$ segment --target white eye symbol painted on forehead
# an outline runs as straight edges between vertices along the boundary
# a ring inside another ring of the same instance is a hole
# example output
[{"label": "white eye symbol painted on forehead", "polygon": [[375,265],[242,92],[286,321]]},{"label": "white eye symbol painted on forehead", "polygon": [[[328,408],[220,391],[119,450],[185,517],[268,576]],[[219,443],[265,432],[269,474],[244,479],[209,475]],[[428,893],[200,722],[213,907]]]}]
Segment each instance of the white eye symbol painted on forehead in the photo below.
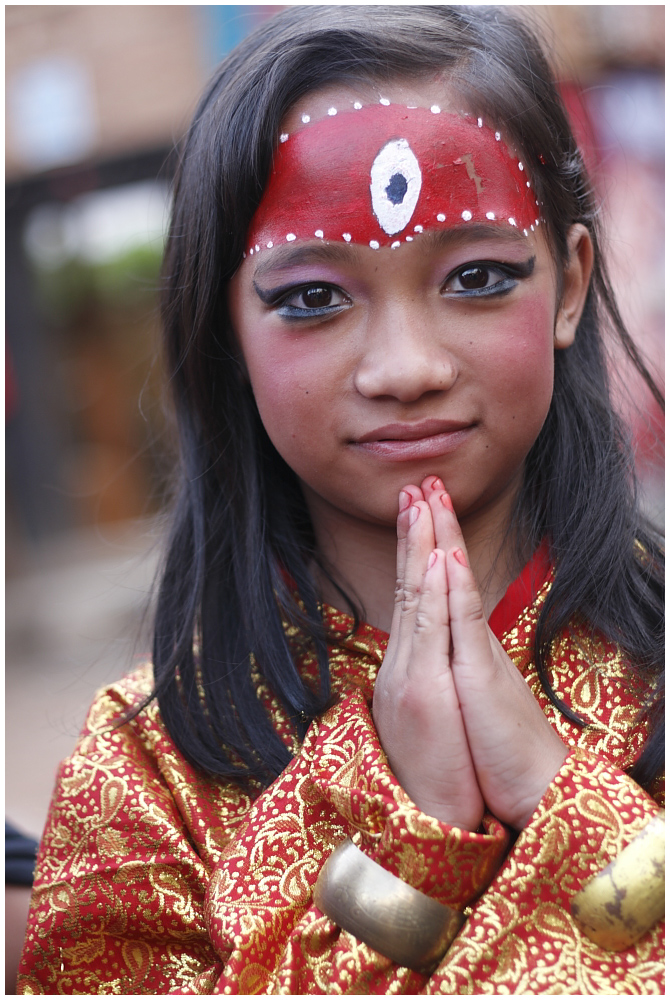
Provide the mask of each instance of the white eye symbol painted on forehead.
[{"label": "white eye symbol painted on forehead", "polygon": [[371,182],[370,187],[373,211],[382,229],[389,235],[393,235],[404,229],[410,221],[417,204],[421,188],[422,178],[420,167],[417,159],[405,139],[389,141],[376,156],[371,169]]}]

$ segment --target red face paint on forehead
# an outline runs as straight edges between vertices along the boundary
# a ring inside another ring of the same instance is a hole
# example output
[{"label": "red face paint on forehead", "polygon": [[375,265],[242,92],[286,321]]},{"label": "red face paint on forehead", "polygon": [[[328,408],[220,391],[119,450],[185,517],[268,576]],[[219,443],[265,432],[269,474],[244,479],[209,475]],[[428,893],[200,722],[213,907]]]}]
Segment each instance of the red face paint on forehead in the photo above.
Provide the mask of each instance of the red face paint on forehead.
[{"label": "red face paint on forehead", "polygon": [[273,169],[263,199],[252,220],[247,239],[248,254],[298,240],[323,239],[378,247],[397,247],[424,231],[481,223],[512,226],[527,233],[539,226],[540,210],[523,163],[509,150],[499,132],[492,131],[479,119],[432,109],[379,104],[339,113],[332,108],[328,116],[290,136],[283,136],[275,152]]}]

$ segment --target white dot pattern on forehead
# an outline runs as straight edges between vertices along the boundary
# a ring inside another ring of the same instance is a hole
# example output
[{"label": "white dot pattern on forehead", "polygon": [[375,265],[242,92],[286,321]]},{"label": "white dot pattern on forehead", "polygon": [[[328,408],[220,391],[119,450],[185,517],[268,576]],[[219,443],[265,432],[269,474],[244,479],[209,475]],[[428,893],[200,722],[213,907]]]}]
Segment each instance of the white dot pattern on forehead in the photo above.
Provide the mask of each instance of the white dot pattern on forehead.
[{"label": "white dot pattern on forehead", "polygon": [[392,249],[396,249],[400,247],[400,241],[394,241],[391,245],[391,247]]},{"label": "white dot pattern on forehead", "polygon": [[267,246],[267,248],[272,248],[274,244],[273,245],[273,241],[268,241]]},{"label": "white dot pattern on forehead", "polygon": [[462,219],[465,221],[470,221],[472,218],[472,212],[466,209],[461,214]]},{"label": "white dot pattern on forehead", "polygon": [[495,213],[490,211],[486,213],[486,218],[490,220],[495,220]]},{"label": "white dot pattern on forehead", "polygon": [[260,247],[257,243],[254,248],[256,252],[258,252],[260,251]]},{"label": "white dot pattern on forehead", "polygon": [[526,185],[529,189],[531,185],[529,180],[528,182],[527,180]]},{"label": "white dot pattern on forehead", "polygon": [[523,171],[524,169],[523,163],[521,162],[519,162],[518,165],[520,171]]},{"label": "white dot pattern on forehead", "polygon": [[296,235],[292,233],[288,233],[286,237],[286,240],[290,242],[294,241],[296,239]]},{"label": "white dot pattern on forehead", "polygon": [[354,109],[358,110],[362,109],[362,105],[361,102],[357,101],[353,104]]},{"label": "white dot pattern on forehead", "polygon": [[352,238],[350,233],[343,233],[343,239],[348,243],[350,242]]},{"label": "white dot pattern on forehead", "polygon": [[318,238],[322,239],[324,235],[323,230],[319,229],[318,228],[315,232],[315,236]]},{"label": "white dot pattern on forehead", "polygon": [[483,119],[480,117],[478,117],[477,122],[479,128],[483,127]]},{"label": "white dot pattern on forehead", "polygon": [[438,213],[436,217],[437,221],[442,222],[446,221],[446,215],[442,213]]},{"label": "white dot pattern on forehead", "polygon": [[501,139],[501,133],[497,131],[493,134],[495,134],[495,139],[498,141],[502,140]]},{"label": "white dot pattern on forehead", "polygon": [[531,224],[530,228],[532,232],[533,230],[534,232],[534,224]]},{"label": "white dot pattern on forehead", "polygon": [[523,232],[524,236],[528,236],[528,231],[527,229],[523,229]]},{"label": "white dot pattern on forehead", "polygon": [[414,231],[417,233],[422,233],[423,231],[423,226],[421,225],[417,225],[414,227]]},{"label": "white dot pattern on forehead", "polygon": [[289,137],[289,133],[282,133],[280,136],[280,142],[283,143],[287,141]]},{"label": "white dot pattern on forehead", "polygon": [[385,106],[389,106],[391,101],[385,98],[380,98],[380,104],[381,104]]},{"label": "white dot pattern on forehead", "polygon": [[303,114],[301,117],[302,122],[306,124],[310,122],[311,118],[308,114]]},{"label": "white dot pattern on forehead", "polygon": [[515,219],[513,217],[509,217],[508,220],[509,224],[515,227],[516,227],[517,224]]},{"label": "white dot pattern on forehead", "polygon": [[405,238],[407,242],[412,242],[414,238],[413,236],[407,235]]},{"label": "white dot pattern on forehead", "polygon": [[433,114],[438,114],[442,111],[441,110],[440,106],[436,105],[432,105],[430,109]]},{"label": "white dot pattern on forehead", "polygon": [[249,254],[252,255],[253,255],[254,251],[253,249],[250,249]]},{"label": "white dot pattern on forehead", "polygon": [[328,109],[328,115],[331,116],[335,116],[337,113],[337,109],[334,107],[332,107]]},{"label": "white dot pattern on forehead", "polygon": [[247,256],[246,252],[243,252],[242,256],[244,260]]},{"label": "white dot pattern on forehead", "polygon": [[379,242],[375,240],[370,240],[369,244],[371,248],[377,250],[380,246]]}]

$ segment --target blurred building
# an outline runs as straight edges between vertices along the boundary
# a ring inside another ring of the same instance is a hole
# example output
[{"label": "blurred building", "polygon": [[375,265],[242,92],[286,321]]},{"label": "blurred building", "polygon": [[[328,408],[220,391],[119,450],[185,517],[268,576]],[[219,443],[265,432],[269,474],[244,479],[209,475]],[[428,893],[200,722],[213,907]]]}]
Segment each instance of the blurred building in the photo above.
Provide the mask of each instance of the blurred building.
[{"label": "blurred building", "polygon": [[174,147],[185,131],[207,77],[221,56],[276,7],[107,5],[55,6],[6,6],[7,438],[8,534],[10,567],[27,545],[66,527],[123,520],[150,512],[158,505],[165,478],[165,450],[156,351],[157,343],[156,288],[166,220]]}]

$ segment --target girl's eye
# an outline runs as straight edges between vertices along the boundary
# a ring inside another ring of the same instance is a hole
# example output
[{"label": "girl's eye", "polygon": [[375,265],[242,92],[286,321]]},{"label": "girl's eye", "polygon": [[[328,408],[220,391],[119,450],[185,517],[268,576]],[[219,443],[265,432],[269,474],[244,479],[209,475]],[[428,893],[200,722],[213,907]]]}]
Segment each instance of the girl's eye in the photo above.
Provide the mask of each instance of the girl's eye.
[{"label": "girl's eye", "polygon": [[300,300],[303,305],[308,308],[319,308],[331,306],[333,298],[333,293],[331,289],[326,287],[318,287],[316,286],[305,290],[301,293]]},{"label": "girl's eye", "polygon": [[488,286],[491,275],[489,269],[481,267],[471,267],[462,271],[458,277],[463,288],[468,289],[480,289]]},{"label": "girl's eye", "polygon": [[518,267],[497,265],[481,262],[466,265],[453,272],[447,279],[441,292],[445,295],[471,297],[481,295],[496,295],[510,291],[517,285],[517,278],[522,276]]},{"label": "girl's eye", "polygon": [[334,286],[314,284],[291,292],[283,296],[276,306],[277,313],[285,318],[293,319],[321,317],[336,312],[351,305],[351,301],[346,294]]}]

